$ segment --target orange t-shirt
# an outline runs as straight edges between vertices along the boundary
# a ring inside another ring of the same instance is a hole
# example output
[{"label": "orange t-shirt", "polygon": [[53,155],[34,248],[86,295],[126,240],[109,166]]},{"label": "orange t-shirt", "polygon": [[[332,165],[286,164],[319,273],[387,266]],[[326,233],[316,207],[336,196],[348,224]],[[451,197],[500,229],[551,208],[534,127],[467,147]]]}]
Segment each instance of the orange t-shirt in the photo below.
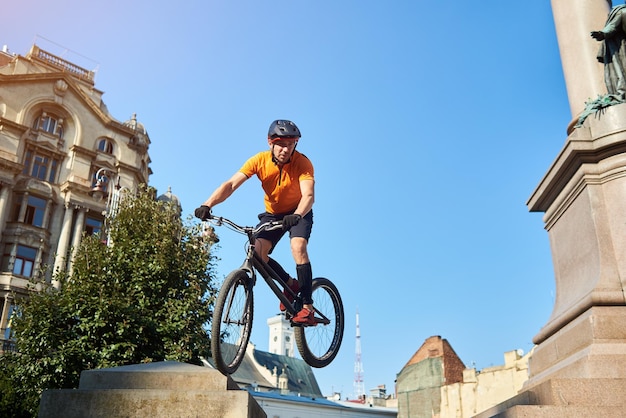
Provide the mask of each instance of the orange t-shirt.
[{"label": "orange t-shirt", "polygon": [[268,213],[277,214],[287,213],[296,209],[301,199],[300,181],[305,180],[314,180],[314,171],[313,166],[309,159],[304,155],[295,150],[288,164],[281,166],[277,165],[272,159],[272,155],[270,150],[258,153],[246,161],[240,170],[245,175],[249,178],[255,174],[260,180],[265,193],[265,208]]}]

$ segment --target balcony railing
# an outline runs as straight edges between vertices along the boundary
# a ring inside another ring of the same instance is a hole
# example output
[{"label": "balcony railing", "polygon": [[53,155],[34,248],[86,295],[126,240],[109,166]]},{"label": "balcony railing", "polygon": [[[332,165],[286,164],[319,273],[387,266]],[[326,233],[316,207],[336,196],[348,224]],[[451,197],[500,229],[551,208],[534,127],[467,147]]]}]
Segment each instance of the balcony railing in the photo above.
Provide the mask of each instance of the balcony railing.
[{"label": "balcony railing", "polygon": [[11,340],[1,339],[0,338],[1,345],[1,349],[0,354],[7,352],[16,352],[16,346],[15,342]]},{"label": "balcony railing", "polygon": [[45,51],[34,45],[31,49],[30,53],[31,57],[37,58],[53,66],[71,74],[78,78],[91,81],[93,82],[95,73],[85,69],[46,51]]}]

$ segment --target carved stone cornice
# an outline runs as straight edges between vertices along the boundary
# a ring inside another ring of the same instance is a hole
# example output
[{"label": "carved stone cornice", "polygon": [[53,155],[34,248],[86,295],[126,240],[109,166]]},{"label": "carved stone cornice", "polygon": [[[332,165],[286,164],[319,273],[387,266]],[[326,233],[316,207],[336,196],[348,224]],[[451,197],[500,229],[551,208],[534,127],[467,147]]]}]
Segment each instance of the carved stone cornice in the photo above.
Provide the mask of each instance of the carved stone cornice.
[{"label": "carved stone cornice", "polygon": [[24,169],[24,165],[4,158],[0,158],[0,171],[7,171],[11,173],[15,176],[16,175],[20,174]]},{"label": "carved stone cornice", "polygon": [[29,127],[26,126],[5,118],[4,117],[0,117],[0,131],[7,129],[12,131],[19,132],[21,137],[21,135],[29,130]]},{"label": "carved stone cornice", "polygon": [[30,130],[25,135],[26,143],[38,151],[41,151],[54,157],[62,160],[67,154],[66,152],[61,149],[63,141],[57,137],[46,133],[42,131]]},{"label": "carved stone cornice", "polygon": [[88,159],[92,160],[96,158],[98,153],[96,151],[89,149],[83,147],[79,145],[72,145],[69,149],[71,153],[72,152],[79,156],[84,156],[88,157]]}]

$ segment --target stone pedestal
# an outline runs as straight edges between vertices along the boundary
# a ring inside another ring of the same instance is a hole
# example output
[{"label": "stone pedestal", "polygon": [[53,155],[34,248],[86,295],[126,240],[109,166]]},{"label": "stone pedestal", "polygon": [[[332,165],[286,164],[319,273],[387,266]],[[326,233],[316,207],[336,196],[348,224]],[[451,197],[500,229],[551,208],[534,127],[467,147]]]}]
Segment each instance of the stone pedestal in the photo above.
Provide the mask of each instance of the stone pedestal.
[{"label": "stone pedestal", "polygon": [[624,399],[626,395],[626,379],[556,379],[545,382],[525,391],[503,403],[480,413],[474,418],[553,418],[557,417],[570,418],[624,418]]},{"label": "stone pedestal", "polygon": [[568,138],[564,148],[528,202],[531,211],[545,212],[544,220],[550,239],[556,279],[556,297],[554,309],[547,323],[533,339],[537,346],[530,362],[529,387],[551,378],[604,378],[609,377],[626,378],[626,301],[624,291],[626,287],[626,104],[608,107],[601,113],[588,117],[582,128],[577,128]]},{"label": "stone pedestal", "polygon": [[586,120],[583,127],[575,129],[569,137],[563,149],[529,200],[528,205],[531,211],[545,212],[544,221],[550,240],[556,280],[556,301],[551,317],[533,340],[537,345],[529,361],[530,376],[521,393],[508,401],[478,415],[482,417],[623,417],[626,409],[626,221],[626,104],[610,107]]},{"label": "stone pedestal", "polygon": [[168,417],[181,417],[239,418],[243,417],[266,418],[266,414],[248,392],[240,389],[232,379],[213,369],[175,362],[152,363],[86,371],[82,372],[78,389],[58,390],[48,390],[43,393],[39,413],[40,418],[61,418]]}]

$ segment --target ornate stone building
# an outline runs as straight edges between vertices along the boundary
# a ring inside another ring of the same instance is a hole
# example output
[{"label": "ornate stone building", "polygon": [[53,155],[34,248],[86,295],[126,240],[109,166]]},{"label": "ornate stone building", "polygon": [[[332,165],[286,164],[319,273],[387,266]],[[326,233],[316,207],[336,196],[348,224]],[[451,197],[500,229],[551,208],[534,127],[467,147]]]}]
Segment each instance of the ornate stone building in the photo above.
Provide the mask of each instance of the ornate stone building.
[{"label": "ornate stone building", "polygon": [[71,267],[72,249],[77,247],[84,233],[97,234],[103,227],[104,215],[114,204],[120,190],[134,190],[140,184],[147,183],[151,173],[148,150],[150,139],[144,127],[133,117],[123,124],[112,117],[102,99],[103,92],[95,87],[94,73],[34,45],[26,56],[9,53],[6,47],[0,52],[0,312],[0,337],[3,341],[2,350],[10,349],[10,321],[14,295],[25,294],[30,279],[46,272],[46,279],[51,280],[51,270],[64,269]]}]

